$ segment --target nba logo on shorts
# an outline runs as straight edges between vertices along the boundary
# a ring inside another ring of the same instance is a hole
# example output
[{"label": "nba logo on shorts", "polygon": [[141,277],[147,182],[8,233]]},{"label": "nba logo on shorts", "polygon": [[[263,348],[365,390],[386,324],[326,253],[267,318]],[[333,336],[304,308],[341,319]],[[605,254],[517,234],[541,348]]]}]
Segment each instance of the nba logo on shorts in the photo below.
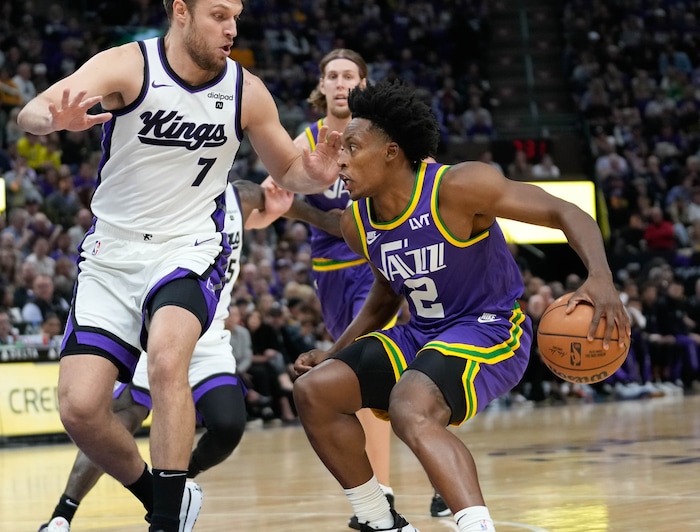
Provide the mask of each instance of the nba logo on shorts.
[{"label": "nba logo on shorts", "polygon": [[96,255],[98,253],[101,246],[101,241],[97,240],[99,241],[96,241],[91,252],[92,255]]}]

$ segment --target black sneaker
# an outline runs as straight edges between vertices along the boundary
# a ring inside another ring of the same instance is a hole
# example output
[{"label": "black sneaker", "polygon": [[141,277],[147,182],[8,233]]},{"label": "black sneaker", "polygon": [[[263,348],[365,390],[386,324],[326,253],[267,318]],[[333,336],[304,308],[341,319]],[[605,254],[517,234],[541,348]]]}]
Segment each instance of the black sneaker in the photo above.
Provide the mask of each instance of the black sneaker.
[{"label": "black sneaker", "polygon": [[[361,526],[355,514],[349,520],[348,527],[355,530],[361,530]],[[394,495],[386,492],[385,496],[389,503],[391,509],[394,509]]]},{"label": "black sneaker", "polygon": [[445,502],[439,494],[435,493],[431,501],[430,508],[430,513],[432,517],[446,517],[451,515],[451,511],[448,507]]},{"label": "black sneaker", "polygon": [[360,532],[419,532],[418,530],[407,522],[405,518],[392,509],[391,512],[394,518],[394,523],[388,528],[380,529],[372,528],[366,523],[360,524]]}]

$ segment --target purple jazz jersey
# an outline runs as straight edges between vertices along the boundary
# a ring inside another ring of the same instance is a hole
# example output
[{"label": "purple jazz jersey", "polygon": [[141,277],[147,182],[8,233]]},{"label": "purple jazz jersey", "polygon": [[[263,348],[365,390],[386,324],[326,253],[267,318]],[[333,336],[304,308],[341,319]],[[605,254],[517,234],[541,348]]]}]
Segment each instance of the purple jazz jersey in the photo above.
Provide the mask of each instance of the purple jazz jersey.
[{"label": "purple jazz jersey", "polygon": [[[373,334],[383,341],[398,376],[423,348],[436,349],[448,356],[458,356],[468,360],[472,370],[470,376],[464,376],[465,392],[473,395],[473,415],[479,407],[476,400],[481,395],[485,404],[517,383],[527,363],[532,334],[529,321],[516,304],[524,289],[521,275],[497,223],[467,240],[456,239],[443,224],[438,213],[438,189],[443,174],[449,167],[438,164],[422,163],[416,175],[416,183],[412,199],[405,211],[397,219],[387,222],[377,222],[371,218],[371,198],[353,202],[353,213],[362,244],[369,259],[389,282],[393,290],[407,299],[411,314],[409,324]],[[483,388],[469,392],[474,385]]]},{"label": "purple jazz jersey", "polygon": [[[353,252],[342,238],[328,233],[311,225],[311,244],[312,272],[321,306],[324,323],[333,338],[339,337],[359,311],[373,282],[373,274],[365,259]],[[322,193],[306,195],[305,199],[308,204],[322,211],[329,211],[335,209],[344,210],[350,203],[349,193],[340,179]],[[306,128],[305,133],[311,149],[315,150],[318,131],[322,124],[321,119]]]}]

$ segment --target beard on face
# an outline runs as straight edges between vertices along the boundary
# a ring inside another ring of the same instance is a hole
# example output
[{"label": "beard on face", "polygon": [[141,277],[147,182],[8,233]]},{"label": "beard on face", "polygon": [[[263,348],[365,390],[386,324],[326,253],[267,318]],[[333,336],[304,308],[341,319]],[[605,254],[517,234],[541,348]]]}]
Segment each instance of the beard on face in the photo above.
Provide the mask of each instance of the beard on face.
[{"label": "beard on face", "polygon": [[225,57],[221,56],[217,53],[212,53],[206,41],[201,35],[196,26],[196,24],[193,19],[184,33],[184,44],[187,51],[193,61],[200,69],[214,73],[218,73],[225,64]]}]

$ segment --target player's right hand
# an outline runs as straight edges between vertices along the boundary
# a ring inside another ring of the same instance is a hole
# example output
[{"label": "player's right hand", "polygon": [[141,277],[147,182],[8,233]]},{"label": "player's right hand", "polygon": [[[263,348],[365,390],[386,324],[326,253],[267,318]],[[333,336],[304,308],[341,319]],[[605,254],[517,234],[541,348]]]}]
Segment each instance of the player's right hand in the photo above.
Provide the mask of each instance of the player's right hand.
[{"label": "player's right hand", "polygon": [[301,354],[294,363],[294,370],[297,376],[299,376],[307,372],[317,365],[329,358],[329,354],[325,351],[317,349],[312,350]]},{"label": "player's right hand", "polygon": [[108,112],[96,114],[88,114],[89,109],[102,101],[102,96],[94,96],[89,98],[85,98],[87,91],[80,91],[71,101],[70,89],[65,89],[62,95],[62,99],[60,105],[49,103],[49,111],[52,117],[52,128],[57,131],[62,130],[77,131],[86,130],[95,125],[106,122],[112,118],[112,114]]}]

